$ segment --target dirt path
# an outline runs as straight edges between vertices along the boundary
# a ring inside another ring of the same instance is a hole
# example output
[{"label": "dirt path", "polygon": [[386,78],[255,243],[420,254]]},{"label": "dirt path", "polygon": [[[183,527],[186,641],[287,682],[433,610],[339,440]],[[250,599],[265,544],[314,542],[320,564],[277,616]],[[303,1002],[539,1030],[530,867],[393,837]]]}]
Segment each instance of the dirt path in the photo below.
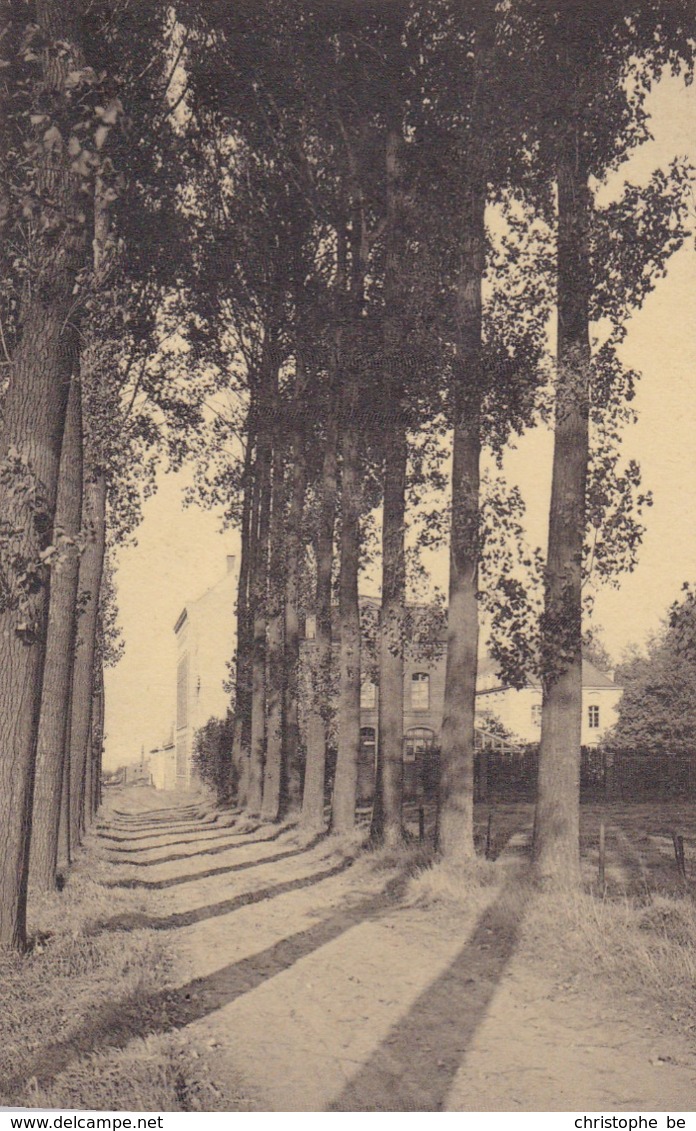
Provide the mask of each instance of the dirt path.
[{"label": "dirt path", "polygon": [[111,863],[106,885],[139,892],[143,911],[116,914],[99,925],[99,931],[163,931],[177,954],[172,986],[144,1000],[117,1001],[84,1032],[82,1041],[52,1050],[52,1071],[68,1071],[74,1057],[176,1032],[185,1035],[187,1055],[200,1057],[219,1095],[219,1110],[235,1110],[241,1082],[252,1109],[277,1111],[686,1110],[693,1108],[695,1059],[690,1049],[649,1025],[636,1004],[619,1012],[558,982],[530,958],[529,945],[519,946],[525,905],[516,899],[516,864],[512,859],[504,887],[482,889],[468,911],[453,916],[422,909],[406,897],[408,878],[395,867],[378,869],[365,855],[356,859],[326,839],[302,840],[294,828],[214,822],[192,807],[141,791],[122,792],[98,838],[98,852]]}]

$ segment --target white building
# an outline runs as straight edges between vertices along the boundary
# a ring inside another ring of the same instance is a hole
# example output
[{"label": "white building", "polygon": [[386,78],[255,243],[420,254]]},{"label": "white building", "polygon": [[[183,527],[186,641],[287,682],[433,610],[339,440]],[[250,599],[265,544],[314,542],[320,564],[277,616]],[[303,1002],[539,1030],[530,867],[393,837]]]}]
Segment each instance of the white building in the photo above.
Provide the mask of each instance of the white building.
[{"label": "white building", "polygon": [[[492,661],[485,661],[480,666],[476,700],[476,709],[484,726],[485,712],[492,712],[512,734],[524,743],[536,743],[540,740],[542,693],[540,684],[531,680],[522,689],[514,689],[501,683]],[[618,719],[617,709],[624,690],[615,684],[610,676],[600,671],[587,659],[582,660],[582,728],[581,741],[583,746],[597,745]]]},{"label": "white building", "polygon": [[149,760],[149,767],[153,786],[160,790],[173,790],[177,787],[176,748],[172,732],[169,739],[160,746],[150,751]]},{"label": "white building", "polygon": [[225,718],[231,695],[223,686],[229,676],[229,664],[236,649],[236,604],[238,579],[234,556],[227,556],[227,574],[196,600],[187,603],[174,626],[178,647],[175,740],[177,786],[187,788],[191,782],[191,760],[195,733],[211,718]]}]

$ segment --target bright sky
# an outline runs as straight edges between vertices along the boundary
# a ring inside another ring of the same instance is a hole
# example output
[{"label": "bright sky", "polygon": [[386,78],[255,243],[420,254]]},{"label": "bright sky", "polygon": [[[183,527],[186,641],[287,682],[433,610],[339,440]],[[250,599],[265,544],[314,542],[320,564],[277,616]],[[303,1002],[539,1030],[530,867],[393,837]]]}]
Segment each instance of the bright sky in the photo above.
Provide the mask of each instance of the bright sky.
[{"label": "bright sky", "polygon": [[[606,646],[616,660],[629,643],[641,643],[654,631],[685,580],[696,580],[696,345],[696,257],[692,246],[683,248],[670,262],[668,273],[631,322],[623,351],[624,362],[643,373],[635,403],[640,420],[626,432],[625,455],[641,461],[644,485],[654,493],[654,506],[647,514],[647,530],[636,571],[622,579],[620,590],[602,590],[596,601],[594,621],[603,627]],[[161,477],[158,494],[146,502],[137,546],[124,548],[117,559],[117,585],[121,624],[126,645],[125,657],[106,677],[106,764],[112,767],[138,758],[142,743],[147,751],[165,738],[174,719],[175,681],[175,647],[173,626],[183,606],[224,576],[227,554],[240,552],[236,532],[221,534],[218,514],[183,507],[181,493],[188,480],[186,472]],[[690,155],[696,165],[696,99],[694,90],[667,79],[650,101],[654,141],[645,145],[626,170],[630,180],[639,180],[675,156]],[[506,462],[506,476],[521,487],[528,505],[527,526],[531,544],[545,545],[552,448],[552,436],[541,428],[525,437]],[[446,561],[442,562],[437,580],[446,583]]]}]

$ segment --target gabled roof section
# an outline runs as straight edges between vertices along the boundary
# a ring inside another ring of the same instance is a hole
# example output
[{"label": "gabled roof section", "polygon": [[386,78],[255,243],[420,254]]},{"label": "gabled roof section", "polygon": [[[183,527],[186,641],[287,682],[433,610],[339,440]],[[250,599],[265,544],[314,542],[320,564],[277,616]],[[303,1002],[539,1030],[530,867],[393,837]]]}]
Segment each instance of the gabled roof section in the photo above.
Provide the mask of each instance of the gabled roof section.
[{"label": "gabled roof section", "polygon": [[601,671],[587,658],[583,657],[582,664],[582,684],[584,688],[597,688],[620,689],[619,687],[609,675]]},{"label": "gabled roof section", "polygon": [[[583,656],[583,687],[585,691],[596,690],[604,690],[621,691],[619,684],[614,682],[608,674],[601,671],[588,659]],[[489,657],[479,659],[479,673],[496,673],[496,663]],[[532,674],[525,684],[527,688],[541,688],[541,682]],[[507,687],[503,680],[498,679],[497,689]]]}]

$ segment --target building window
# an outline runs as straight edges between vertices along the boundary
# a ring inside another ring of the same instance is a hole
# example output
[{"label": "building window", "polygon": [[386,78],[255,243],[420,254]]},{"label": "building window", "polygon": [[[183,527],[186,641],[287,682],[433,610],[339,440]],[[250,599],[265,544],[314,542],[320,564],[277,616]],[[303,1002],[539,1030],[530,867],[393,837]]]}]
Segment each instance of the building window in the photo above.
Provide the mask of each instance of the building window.
[{"label": "building window", "polygon": [[430,676],[426,673],[413,673],[411,680],[411,704],[412,710],[425,711],[429,709],[430,705]]},{"label": "building window", "polygon": [[376,732],[374,728],[370,727],[365,727],[360,729],[360,760],[374,764],[376,757]]},{"label": "building window", "polygon": [[600,722],[599,705],[595,704],[591,704],[588,708],[588,722],[590,730],[599,728]]},{"label": "building window", "polygon": [[415,762],[419,757],[421,758],[427,754],[432,748],[434,740],[434,732],[428,728],[420,727],[408,729],[404,738],[404,762]]},{"label": "building window", "polygon": [[376,685],[369,680],[361,684],[360,695],[360,707],[367,710],[376,708]]},{"label": "building window", "polygon": [[540,727],[542,718],[542,704],[533,704],[531,710],[531,719],[533,727]]},{"label": "building window", "polygon": [[305,619],[305,639],[310,640],[314,640],[316,637],[316,616],[313,614],[308,614]]}]

